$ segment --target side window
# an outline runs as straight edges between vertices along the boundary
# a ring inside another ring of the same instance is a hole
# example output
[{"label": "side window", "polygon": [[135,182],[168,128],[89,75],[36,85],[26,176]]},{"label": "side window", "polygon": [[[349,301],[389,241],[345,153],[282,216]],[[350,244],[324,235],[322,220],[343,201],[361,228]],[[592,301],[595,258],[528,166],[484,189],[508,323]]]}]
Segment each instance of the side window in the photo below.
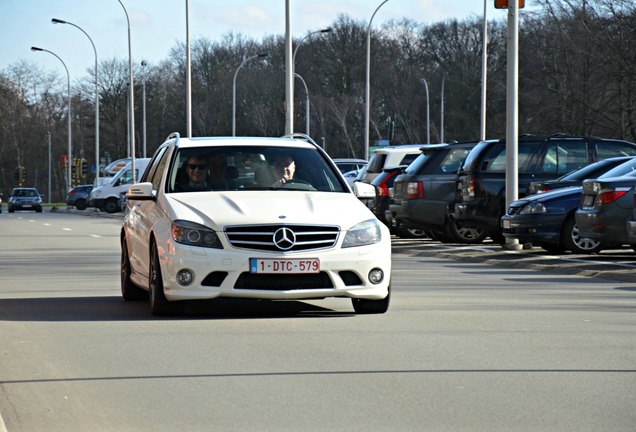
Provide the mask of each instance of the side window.
[{"label": "side window", "polygon": [[551,143],[543,161],[542,167],[542,171],[548,173],[553,173],[562,175],[571,172],[588,164],[588,152],[586,143],[579,141],[574,141],[570,142],[559,142]]},{"label": "side window", "polygon": [[[487,153],[481,164],[481,171],[488,172],[505,172],[507,163],[506,152],[506,144],[503,142],[499,142],[492,146],[492,147]],[[518,143],[517,156],[518,171],[523,172],[528,172],[528,166],[535,152],[538,148],[535,142]]]},{"label": "side window", "polygon": [[470,150],[461,148],[463,149],[454,149],[450,151],[442,161],[437,170],[437,173],[441,174],[444,173],[457,173],[463,162],[467,156]]},{"label": "side window", "polygon": [[153,190],[159,190],[160,186],[160,182],[165,166],[165,157],[168,152],[166,151],[168,147],[164,146],[158,149],[153,158],[149,163],[140,181],[141,182],[153,182]]},{"label": "side window", "polygon": [[486,172],[496,172],[505,171],[506,163],[506,150],[505,143],[496,143],[487,151],[485,156],[481,163],[480,170]]},{"label": "side window", "polygon": [[598,160],[622,156],[632,156],[636,155],[636,147],[631,145],[627,143],[619,142],[600,142],[595,144],[596,148],[597,156]]}]

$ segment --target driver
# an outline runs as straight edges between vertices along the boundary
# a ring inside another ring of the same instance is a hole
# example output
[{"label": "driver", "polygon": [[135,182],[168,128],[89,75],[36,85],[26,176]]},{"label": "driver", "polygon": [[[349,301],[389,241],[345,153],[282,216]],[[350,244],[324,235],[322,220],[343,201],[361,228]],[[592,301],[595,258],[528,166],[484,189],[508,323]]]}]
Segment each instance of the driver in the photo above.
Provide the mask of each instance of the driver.
[{"label": "driver", "polygon": [[286,155],[282,155],[277,157],[274,161],[273,166],[275,178],[278,179],[271,185],[274,187],[280,187],[293,179],[295,172],[295,162],[291,156]]}]

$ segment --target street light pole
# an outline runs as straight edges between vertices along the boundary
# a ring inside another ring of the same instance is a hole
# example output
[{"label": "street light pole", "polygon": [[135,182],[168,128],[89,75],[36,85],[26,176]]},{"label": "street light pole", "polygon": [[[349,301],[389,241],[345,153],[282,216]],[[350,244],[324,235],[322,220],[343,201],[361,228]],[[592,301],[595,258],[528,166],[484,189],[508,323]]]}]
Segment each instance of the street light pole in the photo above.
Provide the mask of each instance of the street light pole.
[{"label": "street light pole", "polygon": [[[186,123],[187,137],[192,138],[192,100],[191,59],[191,46],[190,41],[189,18],[189,0],[186,0],[186,116],[187,118]],[[144,158],[145,156],[145,150],[144,152]]]},{"label": "street light pole", "polygon": [[444,133],[444,106],[445,90],[444,92],[445,84],[445,80],[447,73],[443,72],[442,78],[441,91],[441,114],[440,135],[440,143],[444,143],[445,142]]},{"label": "street light pole", "polygon": [[[295,73],[295,62],[297,53],[299,48],[303,43],[307,39],[313,35],[319,33],[328,33],[332,31],[332,27],[328,27],[323,29],[311,32],[302,38],[296,46],[293,52],[292,61],[292,68],[296,77],[300,78],[303,83],[305,87],[306,95],[306,134],[309,135],[309,97],[306,84],[300,75]],[[292,107],[293,110],[293,104]],[[293,118],[293,112],[292,115]]]},{"label": "street light pole", "polygon": [[71,118],[71,100],[70,79],[70,75],[67,67],[63,60],[59,56],[53,52],[42,48],[36,47],[31,47],[31,51],[40,51],[49,53],[56,57],[63,65],[67,75],[67,93],[68,109],[67,107],[68,115],[68,130],[67,134],[68,138],[68,147],[67,186],[67,190],[70,190],[72,186],[71,174],[72,170],[72,141]]},{"label": "street light pole", "polygon": [[98,58],[95,45],[92,39],[87,32],[74,23],[54,18],[51,20],[53,24],[68,24],[78,29],[85,34],[93,47],[95,60],[95,158],[96,162],[95,164],[96,170],[94,186],[99,186],[100,162],[99,151],[100,153],[99,130],[99,105],[100,107],[99,98],[98,75]]},{"label": "street light pole", "polygon": [[146,75],[145,66],[147,65],[146,61],[141,61],[142,71],[142,127],[143,149],[143,158],[147,157],[146,154],[147,147],[146,146],[147,142],[146,135],[146,92],[145,83]]},{"label": "street light pole", "polygon": [[370,35],[372,22],[374,17],[378,11],[388,0],[384,0],[376,9],[372,15],[367,28],[367,40],[366,69],[365,101],[365,115],[364,146],[365,144],[364,153],[364,159],[368,159],[369,148],[370,108],[370,61],[371,39]]},{"label": "street light pole", "polygon": [[488,42],[487,25],[487,0],[484,0],[483,32],[482,41],[482,67],[481,90],[481,108],[480,131],[480,140],[486,140],[486,121],[487,99],[487,46]]},{"label": "street light pole", "polygon": [[309,97],[308,88],[305,81],[302,77],[302,76],[297,73],[295,73],[295,77],[299,78],[304,86],[306,98],[305,104],[306,106],[306,135],[310,136],[310,102]]},{"label": "street light pole", "polygon": [[239,70],[249,61],[258,58],[265,58],[270,55],[267,53],[261,53],[243,59],[243,60],[236,70],[233,78],[232,95],[232,136],[236,136],[236,81]]},{"label": "street light pole", "polygon": [[427,144],[430,144],[430,109],[429,96],[429,92],[428,85],[426,79],[422,78],[420,81],[425,87],[426,95],[426,99],[427,103],[426,107],[427,123]]},{"label": "street light pole", "polygon": [[132,59],[131,36],[130,22],[128,13],[122,1],[118,0],[125,13],[128,27],[128,44],[129,66],[129,110],[130,114],[129,119],[129,128],[131,152],[131,160],[132,178],[131,176],[132,183],[136,183],[135,143],[134,109],[134,93],[133,70]]}]

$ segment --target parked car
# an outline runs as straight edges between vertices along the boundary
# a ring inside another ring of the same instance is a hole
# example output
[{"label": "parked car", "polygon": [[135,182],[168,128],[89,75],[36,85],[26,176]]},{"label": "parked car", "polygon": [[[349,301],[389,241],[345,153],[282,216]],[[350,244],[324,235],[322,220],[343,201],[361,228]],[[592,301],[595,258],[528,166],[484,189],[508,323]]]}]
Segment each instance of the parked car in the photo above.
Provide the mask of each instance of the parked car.
[{"label": "parked car", "polygon": [[[127,206],[121,232],[121,287],[124,300],[139,300],[149,297],[151,313],[158,315],[180,313],[185,301],[220,298],[241,298],[283,300],[297,300],[333,297],[350,298],[356,313],[385,313],[389,307],[391,271],[391,240],[389,231],[359,199],[374,196],[373,185],[356,182],[352,192],[327,154],[312,140],[289,138],[182,138],[174,132],[157,150],[139,183],[129,186],[127,194]],[[213,153],[221,154],[228,170],[235,167],[234,162],[247,156],[264,161],[253,177],[240,175],[222,188],[193,192],[178,192],[176,187],[185,163],[192,154],[206,158]],[[295,162],[295,176],[277,187],[258,172],[275,169],[273,163],[283,154]]]},{"label": "parked car", "polygon": [[390,146],[382,147],[374,150],[369,160],[366,171],[360,181],[371,183],[373,179],[379,175],[384,168],[402,165],[408,165],[420,155],[420,149],[426,145],[419,144],[410,145]]},{"label": "parked car", "polygon": [[[507,238],[515,238],[524,243],[533,243],[550,252],[559,253],[569,250],[574,253],[581,254],[597,253],[611,245],[582,235],[575,220],[575,214],[581,200],[581,186],[570,186],[539,194],[530,195],[511,203],[506,213],[501,220],[503,235]],[[636,169],[636,157],[631,157],[626,161],[600,175],[599,179],[628,175]]]},{"label": "parked car", "polygon": [[395,179],[393,202],[390,206],[390,219],[396,230],[420,229],[430,232],[438,240],[465,243],[481,243],[486,236],[483,230],[471,226],[465,227],[460,223],[449,217],[452,213],[456,199],[456,185],[459,168],[471,150],[476,146],[478,142],[467,142],[463,143],[453,143],[442,146],[423,147],[419,156]]},{"label": "parked car", "polygon": [[393,189],[395,179],[403,172],[406,166],[402,166],[385,168],[381,174],[374,179],[371,183],[375,188],[375,197],[367,201],[367,205],[380,221],[381,221],[396,235],[403,238],[419,238],[428,236],[425,232],[419,229],[409,229],[405,228],[395,229],[392,227],[390,219],[387,219],[389,206],[393,201],[394,187]]},{"label": "parked car", "polygon": [[561,188],[573,186],[580,186],[583,180],[596,178],[613,168],[631,159],[633,156],[622,156],[601,160],[573,171],[565,175],[554,180],[538,181],[529,182],[528,190],[528,194],[542,193]]},{"label": "parked car", "polygon": [[[505,138],[497,141],[483,141],[472,149],[460,170],[457,182],[457,202],[452,216],[466,226],[472,226],[485,231],[497,242],[503,242],[500,224],[500,220],[506,210],[506,196],[505,192],[507,159]],[[626,141],[558,134],[548,137],[539,137],[528,135],[521,136],[518,141],[518,198],[527,195],[529,182],[540,181],[555,179],[573,170],[603,159],[612,157],[636,155],[636,144]]]},{"label": "parked car", "polygon": [[79,210],[85,210],[88,206],[88,200],[90,193],[93,189],[93,185],[83,185],[77,186],[68,191],[66,197],[66,205],[73,206]]},{"label": "parked car", "polygon": [[340,172],[344,174],[353,171],[359,171],[360,169],[368,164],[368,161],[364,159],[350,158],[334,158],[333,161],[336,165],[340,171]]},{"label": "parked car", "polygon": [[42,198],[36,188],[29,188],[20,187],[12,189],[8,199],[8,212],[12,213],[17,210],[35,211],[39,213],[42,212]]},{"label": "parked car", "polygon": [[636,249],[636,243],[630,243],[629,229],[629,221],[634,209],[634,200],[633,195],[636,188],[636,166],[632,172],[622,177],[607,177],[596,179],[585,180],[582,185],[582,192],[579,207],[576,212],[575,219],[581,235],[605,243],[613,243],[618,245],[629,244]]}]

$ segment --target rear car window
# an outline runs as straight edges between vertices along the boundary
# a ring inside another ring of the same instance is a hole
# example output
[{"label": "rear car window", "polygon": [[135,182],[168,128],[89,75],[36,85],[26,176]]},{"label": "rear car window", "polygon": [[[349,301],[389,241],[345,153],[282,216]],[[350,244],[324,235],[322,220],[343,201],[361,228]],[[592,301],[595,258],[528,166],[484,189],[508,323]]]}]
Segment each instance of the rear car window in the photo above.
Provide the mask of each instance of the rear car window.
[{"label": "rear car window", "polygon": [[375,153],[371,158],[367,167],[367,173],[378,173],[382,172],[387,155],[383,153]]}]

